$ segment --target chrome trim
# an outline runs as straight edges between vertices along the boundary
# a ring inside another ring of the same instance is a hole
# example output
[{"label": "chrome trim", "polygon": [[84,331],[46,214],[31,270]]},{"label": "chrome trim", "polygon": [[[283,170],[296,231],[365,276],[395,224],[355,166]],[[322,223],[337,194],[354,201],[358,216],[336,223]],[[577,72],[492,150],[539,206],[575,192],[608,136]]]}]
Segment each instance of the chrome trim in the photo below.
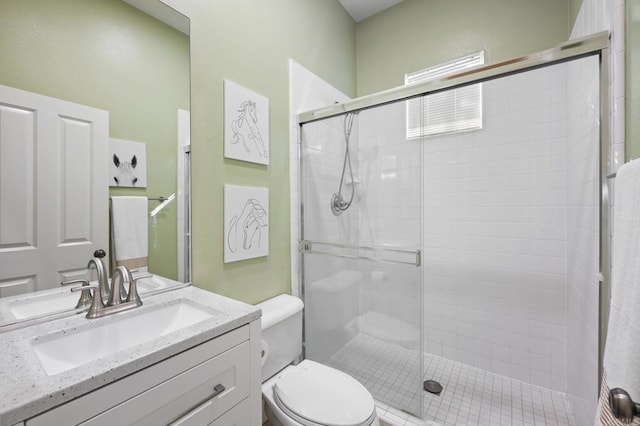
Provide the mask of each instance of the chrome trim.
[{"label": "chrome trim", "polygon": [[[404,264],[419,267],[421,264],[421,251],[390,246],[351,245],[304,240],[299,240],[299,252],[303,254],[313,254],[326,255],[343,258],[369,260],[381,263],[394,264]],[[348,250],[367,251],[376,254],[393,254],[408,255],[414,257],[412,261],[407,260],[389,259],[380,258],[372,255],[352,254],[337,253],[329,251],[315,250],[313,246],[322,246],[337,249]]]},{"label": "chrome trim", "polygon": [[576,59],[583,56],[589,56],[599,54],[601,50],[608,48],[609,35],[606,31],[589,36],[569,41],[547,50],[508,60],[480,66],[437,80],[400,86],[373,94],[361,97],[327,107],[301,113],[297,116],[299,124],[303,124],[326,118],[341,115],[349,112],[372,108],[378,106],[441,91],[455,87],[473,84],[527,71],[537,67],[541,67]]},{"label": "chrome trim", "polygon": [[598,338],[599,343],[598,352],[598,388],[596,392],[600,390],[603,373],[604,351],[607,332],[609,314],[611,265],[610,250],[610,214],[609,181],[610,177],[615,177],[615,173],[610,174],[610,152],[611,148],[610,139],[611,134],[610,119],[611,106],[610,91],[610,52],[608,44],[600,50],[600,188],[600,221],[599,232],[600,236],[599,249],[599,263],[600,271],[598,319],[599,323]]},{"label": "chrome trim", "polygon": [[[299,208],[300,221],[299,238],[300,238],[299,242],[304,239],[305,222],[304,215],[304,188],[305,190],[304,176],[303,145],[304,133],[302,124],[298,124],[298,170]],[[298,276],[299,280],[298,285],[299,295],[304,304],[306,305],[305,291],[305,276],[304,257],[299,250],[298,261]],[[302,325],[302,350],[298,362],[306,358],[306,320],[305,309],[303,306]]]}]

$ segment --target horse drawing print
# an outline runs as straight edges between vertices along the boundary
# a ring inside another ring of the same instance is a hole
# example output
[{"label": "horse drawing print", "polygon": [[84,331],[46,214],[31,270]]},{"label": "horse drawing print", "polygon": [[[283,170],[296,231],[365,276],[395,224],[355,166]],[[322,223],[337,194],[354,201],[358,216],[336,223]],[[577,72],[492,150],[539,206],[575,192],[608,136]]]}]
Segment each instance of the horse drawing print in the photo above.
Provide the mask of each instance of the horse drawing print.
[{"label": "horse drawing print", "polygon": [[250,142],[253,142],[259,156],[265,158],[269,157],[261,135],[257,125],[258,121],[256,103],[246,99],[240,106],[237,111],[238,113],[237,118],[232,122],[231,127],[233,133],[231,143],[236,144],[241,141],[245,148],[247,153],[252,152]]},{"label": "horse drawing print", "polygon": [[267,213],[257,199],[248,199],[239,215],[235,215],[231,220],[227,237],[227,243],[230,250],[234,253],[241,247],[245,250],[250,250],[255,247],[261,247],[262,228],[267,227]]},{"label": "horse drawing print", "polygon": [[130,161],[120,161],[119,157],[115,153],[113,156],[113,162],[117,170],[117,174],[113,178],[117,186],[135,186],[138,181],[138,178],[135,172],[135,169],[137,165],[137,158],[135,154]]}]

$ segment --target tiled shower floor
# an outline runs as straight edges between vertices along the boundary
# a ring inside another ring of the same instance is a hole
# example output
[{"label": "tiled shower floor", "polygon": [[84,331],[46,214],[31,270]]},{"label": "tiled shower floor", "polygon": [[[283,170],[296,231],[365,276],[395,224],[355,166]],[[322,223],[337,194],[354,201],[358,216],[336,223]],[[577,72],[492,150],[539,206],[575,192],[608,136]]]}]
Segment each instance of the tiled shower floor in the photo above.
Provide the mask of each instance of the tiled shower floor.
[{"label": "tiled shower floor", "polygon": [[443,391],[439,396],[423,391],[418,395],[415,391],[416,387],[415,370],[417,352],[392,343],[385,342],[366,335],[358,335],[353,339],[331,359],[330,365],[347,371],[367,387],[381,403],[378,410],[384,420],[398,426],[421,424],[418,420],[400,410],[389,408],[387,404],[406,411],[415,411],[419,405],[418,398],[423,397],[423,418],[445,425],[522,425],[569,426],[573,425],[565,395],[548,389],[515,380],[473,367],[428,354],[424,354],[425,379],[435,379],[443,385]]}]

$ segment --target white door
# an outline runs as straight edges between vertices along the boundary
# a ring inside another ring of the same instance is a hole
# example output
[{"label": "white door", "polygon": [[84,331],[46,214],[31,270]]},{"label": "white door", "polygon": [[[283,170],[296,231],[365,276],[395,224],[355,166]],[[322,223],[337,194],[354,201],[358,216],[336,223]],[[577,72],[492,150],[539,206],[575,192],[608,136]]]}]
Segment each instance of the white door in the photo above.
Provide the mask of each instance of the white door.
[{"label": "white door", "polygon": [[0,297],[57,287],[61,281],[86,276],[86,265],[96,249],[108,249],[108,112],[85,106],[0,85]]}]

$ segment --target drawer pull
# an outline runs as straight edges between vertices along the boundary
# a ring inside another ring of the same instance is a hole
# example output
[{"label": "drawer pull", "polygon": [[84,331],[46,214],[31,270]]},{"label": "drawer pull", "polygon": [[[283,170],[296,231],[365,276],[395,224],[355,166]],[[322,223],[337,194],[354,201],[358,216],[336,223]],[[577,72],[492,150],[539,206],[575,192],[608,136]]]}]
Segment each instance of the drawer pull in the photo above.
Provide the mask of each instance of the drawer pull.
[{"label": "drawer pull", "polygon": [[224,386],[221,384],[217,384],[213,389],[213,393],[210,398],[213,398],[217,396],[226,390]]}]

